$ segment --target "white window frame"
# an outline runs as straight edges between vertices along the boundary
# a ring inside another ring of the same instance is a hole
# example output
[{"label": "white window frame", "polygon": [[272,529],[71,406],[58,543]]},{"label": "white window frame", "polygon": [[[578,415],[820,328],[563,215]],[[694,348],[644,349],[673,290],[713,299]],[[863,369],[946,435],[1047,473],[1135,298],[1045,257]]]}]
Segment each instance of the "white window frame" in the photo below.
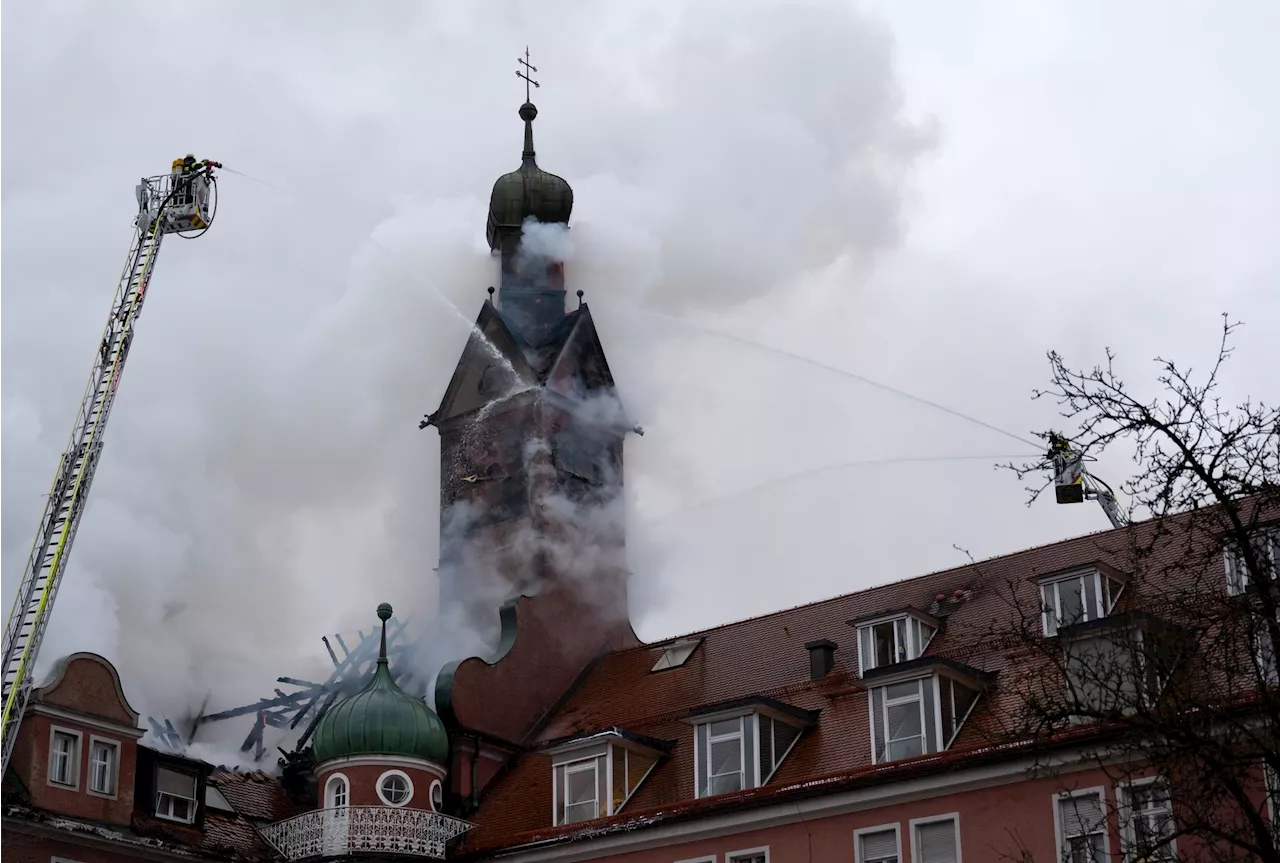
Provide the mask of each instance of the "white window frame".
[{"label": "white window frame", "polygon": [[1098,794],[1104,820],[1103,835],[1103,843],[1105,859],[1098,863],[1109,863],[1114,860],[1109,821],[1109,804],[1105,786],[1094,786],[1056,792],[1051,795],[1054,821],[1055,851],[1055,861],[1062,861],[1065,841],[1061,815],[1061,802],[1076,798]]},{"label": "white window frame", "polygon": [[[805,729],[801,726],[778,718],[771,714],[752,714],[751,720],[755,722],[755,731],[753,738],[754,755],[756,763],[756,787],[764,787],[773,776],[802,737]],[[762,771],[761,757],[763,740],[762,719],[769,719],[769,731],[774,759],[767,774]],[[797,732],[785,749],[779,755],[776,744],[776,728],[779,723],[794,728]]]},{"label": "white window frame", "polygon": [[[51,725],[50,730],[48,758],[46,773],[46,781],[48,785],[65,790],[78,791],[80,786],[80,780],[83,740],[83,732],[67,727]],[[59,735],[64,735],[74,741],[72,750],[68,755],[68,770],[70,781],[64,783],[53,779],[53,769],[54,745]]]},{"label": "white window frame", "polygon": [[[857,638],[860,676],[871,670],[913,660],[919,658],[930,645],[938,630],[936,626],[908,612],[902,612],[865,621],[857,625]],[[894,638],[894,659],[887,665],[876,665],[872,637],[873,628],[892,623]],[[928,627],[931,631],[927,638],[923,638],[923,644],[917,644],[922,627]],[[900,632],[897,624],[901,621],[903,625]],[[900,639],[905,640],[905,644],[900,643]],[[898,655],[906,658],[897,659]],[[867,635],[864,639],[864,631]]]},{"label": "white window frame", "polygon": [[[739,747],[739,791],[747,790],[746,775],[746,764],[747,753],[745,749],[745,722],[749,717],[745,715],[739,717],[720,719],[705,723],[707,730],[707,741],[706,750],[703,754],[706,770],[706,793],[697,796],[713,796],[712,789],[714,775],[725,776],[733,775],[730,773],[713,775],[711,755],[714,743],[730,741],[736,739]],[[737,730],[731,733],[718,735],[713,735],[711,726],[717,722],[737,721]]]},{"label": "white window frame", "polygon": [[[1091,567],[1060,574],[1039,581],[1037,585],[1044,636],[1055,637],[1060,629],[1062,604],[1060,586],[1067,583],[1078,581],[1081,585],[1081,601],[1084,616],[1074,623],[1082,623],[1104,618],[1111,614],[1127,586],[1126,582],[1111,577],[1096,567]],[[1095,597],[1094,608],[1089,609],[1084,580],[1092,577]],[[1045,594],[1046,589],[1052,591],[1053,608],[1049,607]],[[1113,593],[1109,586],[1113,581],[1117,585]]]},{"label": "white window frame", "polygon": [[[1241,567],[1237,566],[1237,557],[1236,544],[1228,539],[1224,544],[1224,568],[1227,582],[1228,594],[1232,596],[1243,594],[1249,589],[1247,572]],[[1280,577],[1280,561],[1276,558],[1280,550],[1280,526],[1259,527],[1256,532],[1271,540],[1264,544],[1265,555],[1269,561],[1272,579]]]},{"label": "white window frame", "polygon": [[929,753],[929,723],[925,714],[924,694],[923,687],[932,681],[925,679],[918,679],[913,681],[905,681],[889,685],[900,685],[906,683],[916,683],[916,690],[913,696],[905,696],[894,699],[888,697],[889,684],[884,687],[885,691],[882,701],[882,726],[885,735],[884,744],[884,758],[882,763],[888,763],[902,758],[891,758],[888,754],[891,743],[907,741],[916,737],[901,738],[896,741],[890,739],[889,716],[890,707],[915,703],[919,714],[921,731],[918,737],[921,741],[921,755]]},{"label": "white window frame", "polygon": [[770,853],[769,846],[760,846],[756,847],[728,852],[725,855],[725,863],[742,863],[742,861],[750,860],[758,856],[763,855],[764,863],[770,863]]},{"label": "white window frame", "polygon": [[892,831],[894,835],[895,851],[897,858],[897,863],[903,863],[900,822],[894,822],[885,824],[853,830],[854,855],[855,863],[868,863],[863,857],[861,839],[863,835],[874,834]]},{"label": "white window frame", "polygon": [[[378,778],[375,788],[379,800],[388,807],[397,808],[403,808],[413,801],[415,790],[414,783],[409,775],[401,769],[391,769],[382,773]],[[394,802],[385,794],[383,786],[386,781],[393,778],[402,779],[406,784],[408,795],[400,802]]]},{"label": "white window frame", "polygon": [[[350,783],[346,775],[340,772],[331,774],[325,782],[323,802],[326,809],[350,807]],[[344,802],[340,804],[334,803],[334,787],[339,784],[343,787]]]},{"label": "white window frame", "polygon": [[[1122,858],[1127,861],[1135,859],[1136,837],[1133,828],[1133,816],[1131,790],[1135,788],[1142,788],[1157,784],[1163,784],[1167,794],[1170,788],[1161,776],[1152,776],[1120,783],[1116,786],[1118,810],[1120,815],[1119,821]],[[1169,838],[1172,855],[1169,859],[1170,863],[1178,861],[1176,839],[1177,826],[1173,820],[1172,797],[1169,797],[1169,814],[1174,835]]]},{"label": "white window frame", "polygon": [[[166,767],[162,764],[156,766],[156,791],[153,803],[153,810],[155,817],[172,822],[186,824],[194,824],[197,818],[199,803],[199,775],[192,774]],[[161,769],[180,775],[189,777],[192,781],[192,798],[181,798],[158,789],[158,777]],[[160,813],[160,798],[161,794],[174,799],[182,799],[190,801],[190,817],[185,819],[166,814]]]},{"label": "white window frame", "polygon": [[956,843],[956,863],[963,863],[963,854],[960,825],[960,815],[958,811],[948,813],[911,819],[908,825],[912,863],[920,863],[920,853],[918,837],[918,826],[945,821],[952,821]]},{"label": "white window frame", "polygon": [[429,791],[429,797],[433,811],[439,812],[443,812],[443,786],[440,780],[437,779],[432,781]]},{"label": "white window frame", "polygon": [[[86,791],[89,795],[110,799],[116,799],[118,793],[121,745],[119,741],[90,734],[89,758],[87,774]],[[93,788],[94,772],[94,757],[99,746],[107,748],[111,753],[109,765],[109,786],[106,791]]]},{"label": "white window frame", "polygon": [[[565,818],[566,799],[569,773],[579,773],[589,769],[593,772],[594,814],[590,820],[600,817],[600,762],[603,756],[598,753],[582,758],[562,761],[553,765],[553,823],[557,826],[581,822],[568,822]],[[606,746],[605,753],[609,751]]]}]

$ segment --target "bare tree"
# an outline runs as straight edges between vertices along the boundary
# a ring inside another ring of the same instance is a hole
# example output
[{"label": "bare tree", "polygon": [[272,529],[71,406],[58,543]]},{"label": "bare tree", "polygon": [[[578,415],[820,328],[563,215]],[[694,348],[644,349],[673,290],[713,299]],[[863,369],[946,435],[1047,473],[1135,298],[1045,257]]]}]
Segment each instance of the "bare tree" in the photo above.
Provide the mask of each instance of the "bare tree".
[{"label": "bare tree", "polygon": [[[1098,861],[1111,826],[1120,830],[1121,849],[1111,848],[1113,860],[1280,861],[1280,833],[1274,821],[1280,809],[1280,703],[1276,666],[1280,651],[1280,409],[1250,400],[1225,405],[1217,392],[1236,326],[1224,317],[1220,350],[1207,375],[1199,378],[1171,361],[1157,358],[1160,395],[1146,400],[1117,375],[1109,349],[1106,364],[1086,372],[1072,369],[1058,353],[1049,353],[1053,384],[1034,398],[1054,398],[1076,431],[1068,446],[1060,435],[1045,433],[1051,452],[1042,462],[1005,466],[1024,476],[1052,471],[1065,446],[1084,464],[1095,454],[1120,443],[1133,447],[1137,470],[1120,488],[1143,518],[1094,537],[1097,563],[1080,572],[987,586],[1005,596],[1013,613],[972,635],[1003,640],[1017,656],[1018,674],[1004,675],[999,685],[1004,717],[994,734],[1030,736],[1058,755],[1039,759],[1038,772],[1057,776],[1065,792],[1070,774],[1084,766],[1103,771],[1113,792],[1060,799],[1059,819],[1063,860]],[[1078,760],[1066,766],[1060,754],[1068,743]],[[1030,491],[1034,501],[1052,482]]]}]

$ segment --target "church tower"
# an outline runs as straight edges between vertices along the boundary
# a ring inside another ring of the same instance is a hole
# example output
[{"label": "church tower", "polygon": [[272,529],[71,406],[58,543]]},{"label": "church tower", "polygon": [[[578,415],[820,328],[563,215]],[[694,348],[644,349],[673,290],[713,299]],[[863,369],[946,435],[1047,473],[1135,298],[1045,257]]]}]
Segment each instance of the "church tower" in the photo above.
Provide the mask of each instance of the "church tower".
[{"label": "church tower", "polygon": [[[589,309],[579,289],[574,308],[566,310],[565,252],[574,195],[567,181],[538,167],[532,138],[537,108],[528,100],[518,111],[525,128],[521,167],[495,181],[485,230],[492,253],[500,262],[499,286],[490,290],[439,408],[422,423],[439,429],[441,449],[440,600],[443,619],[484,633],[499,651],[477,670],[513,680],[486,682],[505,695],[502,709],[464,712],[465,694],[461,679],[471,659],[440,673],[436,702],[446,720],[517,742],[542,710],[548,692],[561,693],[597,653],[635,643],[627,612],[622,488],[624,435],[637,428],[627,419]],[[544,656],[532,671],[513,655],[525,650]],[[528,699],[515,690],[529,687]]]}]

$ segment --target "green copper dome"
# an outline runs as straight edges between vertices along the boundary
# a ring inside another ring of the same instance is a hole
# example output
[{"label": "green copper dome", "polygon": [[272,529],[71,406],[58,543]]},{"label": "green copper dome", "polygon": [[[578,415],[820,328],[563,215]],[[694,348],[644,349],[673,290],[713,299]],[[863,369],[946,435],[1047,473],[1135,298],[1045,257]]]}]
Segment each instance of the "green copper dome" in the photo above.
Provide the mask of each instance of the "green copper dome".
[{"label": "green copper dome", "polygon": [[383,622],[382,647],[372,679],[360,692],[337,702],[325,713],[314,733],[314,756],[317,764],[337,758],[356,756],[396,755],[422,758],[439,765],[447,765],[448,739],[443,723],[424,702],[407,694],[396,685],[390,673],[387,659],[385,626],[392,613],[391,605],[384,603],[378,607],[378,616]]},{"label": "green copper dome", "polygon": [[532,121],[537,115],[537,108],[527,101],[518,111],[525,124],[523,161],[520,168],[499,178],[492,189],[487,228],[487,238],[492,249],[500,250],[502,234],[520,232],[524,219],[531,216],[544,223],[568,223],[573,205],[573,191],[563,178],[540,169],[536,163],[532,132]]}]

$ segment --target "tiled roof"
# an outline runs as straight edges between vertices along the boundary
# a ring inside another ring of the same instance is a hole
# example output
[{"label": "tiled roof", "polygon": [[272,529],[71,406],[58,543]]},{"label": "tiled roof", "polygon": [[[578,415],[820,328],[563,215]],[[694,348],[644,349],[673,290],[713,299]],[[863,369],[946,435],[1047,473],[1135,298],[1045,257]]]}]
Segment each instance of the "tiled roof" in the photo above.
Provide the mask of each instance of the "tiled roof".
[{"label": "tiled roof", "polygon": [[288,799],[278,778],[262,771],[244,772],[219,770],[211,774],[209,781],[219,790],[239,815],[252,820],[272,822],[286,819],[303,811]]},{"label": "tiled roof", "polygon": [[[746,797],[762,802],[776,790],[826,777],[913,770],[920,761],[938,761],[939,755],[879,766],[872,766],[867,694],[858,675],[856,635],[849,621],[911,605],[947,620],[924,654],[960,662],[990,675],[995,681],[951,747],[952,752],[990,748],[990,742],[1001,737],[1019,702],[1009,683],[1019,674],[1033,674],[1043,657],[1024,646],[1014,632],[1017,621],[1039,632],[1039,599],[1034,577],[1096,563],[1108,564],[1123,572],[1134,542],[1148,542],[1157,534],[1150,522],[1127,530],[1105,531],[681,636],[703,639],[695,652],[679,667],[651,673],[661,651],[656,644],[607,654],[544,727],[538,740],[542,744],[613,727],[654,738],[678,741],[669,758],[662,760],[613,821],[628,821],[630,813],[672,813],[681,808],[704,808]],[[692,728],[681,720],[707,704],[765,696],[820,714],[816,726],[803,734],[765,788],[695,801]],[[517,757],[485,790],[463,850],[490,849],[578,834],[584,826],[552,827],[552,762],[544,752],[534,751]],[[834,669],[819,681],[810,680],[807,643],[820,638],[837,642]],[[1195,577],[1173,566],[1186,547],[1166,536],[1158,541],[1147,570],[1168,569],[1172,579]],[[1139,585],[1130,585],[1117,611],[1142,601]],[[1012,637],[992,638],[994,621]]]}]

